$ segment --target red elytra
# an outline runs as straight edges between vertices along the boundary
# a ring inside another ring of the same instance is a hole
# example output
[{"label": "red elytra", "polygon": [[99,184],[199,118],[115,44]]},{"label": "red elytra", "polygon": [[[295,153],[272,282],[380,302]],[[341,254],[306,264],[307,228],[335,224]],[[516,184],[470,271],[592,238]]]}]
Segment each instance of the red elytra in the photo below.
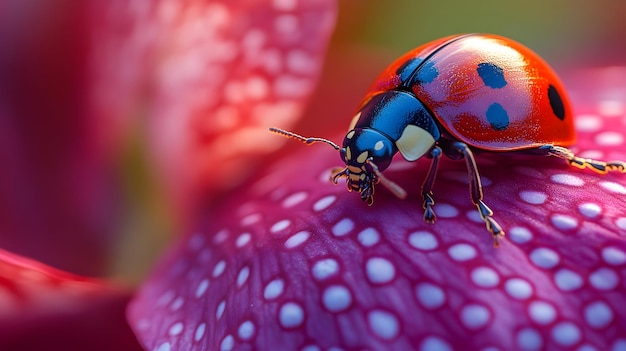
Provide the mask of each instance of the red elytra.
[{"label": "red elytra", "polygon": [[502,36],[479,34],[465,34],[439,39],[412,50],[391,64],[377,79],[366,95],[350,125],[341,147],[333,142],[322,138],[309,138],[277,128],[269,128],[272,132],[298,139],[308,144],[319,142],[327,143],[337,150],[347,167],[333,171],[331,178],[335,184],[339,178],[345,177],[349,191],[358,191],[363,201],[373,204],[374,185],[380,182],[401,199],[405,197],[407,192],[381,174],[390,164],[394,155],[399,152],[408,162],[425,157],[431,158],[432,162],[422,187],[424,219],[427,223],[435,223],[433,188],[441,154],[453,159],[464,159],[469,173],[469,185],[471,198],[488,230],[493,235],[495,247],[505,232],[492,217],[493,212],[483,201],[482,186],[473,151],[510,152],[522,152],[526,154],[558,157],[579,168],[589,168],[602,174],[612,171],[626,172],[626,163],[621,161],[606,162],[578,157],[567,148],[575,141],[574,125],[570,104],[561,81],[547,63],[532,51],[521,44]]},{"label": "red elytra", "polygon": [[[423,45],[403,55],[380,74],[366,94],[362,106],[374,96],[390,90],[406,87],[425,105],[430,109],[437,120],[454,138],[478,149],[494,151],[505,151],[534,148],[548,144],[570,146],[575,140],[574,124],[569,100],[561,80],[547,63],[533,51],[518,42],[496,35],[469,34],[446,37]],[[485,114],[494,103],[499,104],[508,115],[508,121],[488,120]]]}]

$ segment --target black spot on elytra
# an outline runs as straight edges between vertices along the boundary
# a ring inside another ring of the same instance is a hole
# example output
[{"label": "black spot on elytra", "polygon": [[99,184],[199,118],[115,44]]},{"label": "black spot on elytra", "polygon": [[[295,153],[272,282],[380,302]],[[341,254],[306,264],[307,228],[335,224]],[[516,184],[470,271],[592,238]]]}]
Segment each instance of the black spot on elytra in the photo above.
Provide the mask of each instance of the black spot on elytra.
[{"label": "black spot on elytra", "polygon": [[433,81],[437,77],[439,73],[433,61],[430,60],[422,65],[417,73],[416,78],[416,83],[429,83]]},{"label": "black spot on elytra", "polygon": [[486,117],[488,121],[493,129],[498,131],[505,130],[509,125],[509,117],[507,111],[498,103],[492,103],[488,108],[486,112]]},{"label": "black spot on elytra", "polygon": [[411,77],[411,76],[423,61],[423,58],[413,58],[408,60],[402,65],[397,69],[396,73],[400,78],[401,81],[404,82]]},{"label": "black spot on elytra", "polygon": [[400,77],[400,81],[407,85],[430,83],[437,77],[439,73],[433,61],[424,62],[423,58],[414,58],[409,60],[399,67],[396,73]]},{"label": "black spot on elytra", "polygon": [[565,110],[563,102],[561,97],[557,90],[553,85],[549,85],[548,92],[548,96],[551,108],[553,112],[559,120],[564,120],[565,114]]},{"label": "black spot on elytra", "polygon": [[478,64],[477,68],[477,72],[483,81],[485,85],[495,89],[498,88],[502,88],[507,85],[504,75],[503,69],[495,64],[486,62]]}]

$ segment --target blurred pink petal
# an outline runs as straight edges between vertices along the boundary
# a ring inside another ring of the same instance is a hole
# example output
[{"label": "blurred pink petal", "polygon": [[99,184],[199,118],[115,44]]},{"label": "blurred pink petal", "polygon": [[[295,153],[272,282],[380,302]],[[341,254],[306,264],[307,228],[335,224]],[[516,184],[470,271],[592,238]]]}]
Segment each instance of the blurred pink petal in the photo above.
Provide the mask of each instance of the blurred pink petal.
[{"label": "blurred pink petal", "polygon": [[125,320],[124,310],[130,295],[127,290],[107,285],[104,281],[94,280],[75,276],[56,270],[34,261],[0,250],[0,326],[0,350],[19,350],[23,351],[48,349],[79,350],[111,350],[131,351],[142,350]]},{"label": "blurred pink petal", "polygon": [[[109,69],[101,72],[102,100],[105,106],[111,102],[106,98],[111,86],[119,86],[118,79],[134,80],[135,76],[153,74],[147,86],[140,86],[122,101],[113,102],[133,112],[147,115],[150,131],[151,150],[159,168],[177,201],[183,208],[179,211],[185,216],[191,200],[206,199],[206,195],[240,184],[260,162],[260,157],[275,149],[278,144],[266,131],[265,124],[290,125],[298,118],[316,82],[325,50],[335,19],[334,2],[329,0],[272,1],[224,1],[186,0],[182,1],[158,1],[130,6],[123,0],[111,8],[125,7],[132,22],[116,19],[117,11],[112,12],[111,20],[127,33],[131,40],[111,41],[101,58]],[[137,71],[133,69],[138,61],[143,68]]]},{"label": "blurred pink petal", "polygon": [[[626,309],[623,302],[626,291],[626,193],[624,174],[601,175],[568,167],[561,159],[480,154],[477,162],[483,178],[485,199],[508,234],[500,249],[494,249],[489,235],[469,198],[464,162],[444,160],[435,188],[437,224],[423,224],[419,189],[429,161],[424,160],[411,164],[398,159],[385,174],[409,191],[408,201],[399,201],[380,186],[373,207],[366,206],[357,196],[327,182],[329,170],[342,162],[336,152],[324,145],[306,147],[295,142],[287,148],[299,150],[269,166],[254,182],[225,197],[219,207],[209,208],[196,224],[194,232],[169,251],[129,308],[130,323],[147,349],[164,350],[238,349],[315,350],[321,349],[450,350],[552,350],[575,349],[618,350],[626,345]],[[577,113],[578,140],[575,150],[588,157],[626,160],[626,92],[621,83],[626,79],[626,69],[599,69],[567,77]]]},{"label": "blurred pink petal", "polygon": [[102,274],[107,262],[107,254],[117,237],[112,231],[117,228],[120,208],[120,195],[116,188],[114,166],[110,159],[113,144],[107,142],[117,130],[108,118],[98,119],[94,117],[90,96],[92,85],[89,75],[89,51],[99,40],[91,41],[91,25],[100,24],[94,19],[97,15],[88,1],[39,1],[26,3],[18,0],[9,0],[0,5],[0,165],[0,247],[37,259],[60,268],[83,274]]}]

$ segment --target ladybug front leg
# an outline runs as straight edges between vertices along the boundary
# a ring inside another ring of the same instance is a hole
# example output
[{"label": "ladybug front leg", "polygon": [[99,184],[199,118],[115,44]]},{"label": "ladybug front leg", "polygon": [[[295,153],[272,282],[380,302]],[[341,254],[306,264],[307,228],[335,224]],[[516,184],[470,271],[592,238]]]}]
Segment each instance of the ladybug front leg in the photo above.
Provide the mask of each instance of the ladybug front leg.
[{"label": "ladybug front leg", "polygon": [[605,174],[611,171],[616,171],[622,173],[626,173],[626,162],[622,161],[610,161],[608,162],[591,159],[582,158],[577,156],[568,149],[560,146],[548,145],[539,149],[547,149],[548,155],[554,156],[566,160],[569,165],[582,169],[589,168],[598,173]]},{"label": "ladybug front leg", "polygon": [[426,177],[423,184],[421,193],[423,198],[424,220],[426,223],[433,224],[436,220],[436,216],[432,207],[435,203],[433,196],[432,190],[434,185],[435,180],[439,162],[442,152],[441,148],[437,146],[434,146],[429,154],[432,159],[427,176]]},{"label": "ladybug front leg", "polygon": [[481,217],[484,221],[488,230],[492,235],[494,239],[494,246],[499,247],[499,238],[504,236],[505,233],[499,224],[492,218],[493,212],[482,200],[483,198],[482,187],[476,163],[473,154],[468,146],[461,142],[453,142],[451,146],[457,153],[465,159],[467,168],[469,173],[470,182],[469,183],[472,202],[475,204]]}]

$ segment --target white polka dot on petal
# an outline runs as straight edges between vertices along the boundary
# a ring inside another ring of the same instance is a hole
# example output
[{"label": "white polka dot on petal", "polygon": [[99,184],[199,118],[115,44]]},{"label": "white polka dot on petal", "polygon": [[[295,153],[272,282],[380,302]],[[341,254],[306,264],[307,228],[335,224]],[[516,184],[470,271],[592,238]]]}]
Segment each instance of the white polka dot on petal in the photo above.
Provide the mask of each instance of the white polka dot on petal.
[{"label": "white polka dot on petal", "polygon": [[527,242],[533,239],[533,236],[531,232],[527,228],[521,227],[512,227],[509,231],[508,235],[511,240],[519,244],[522,244]]},{"label": "white polka dot on petal", "polygon": [[384,284],[389,282],[393,280],[396,272],[395,267],[392,262],[384,258],[376,257],[367,260],[365,268],[367,276],[370,282],[376,284]]},{"label": "white polka dot on petal", "polygon": [[453,351],[452,347],[445,341],[438,337],[431,336],[425,338],[420,345],[419,348],[420,351]]},{"label": "white polka dot on petal", "polygon": [[584,310],[584,314],[585,320],[590,327],[597,329],[601,329],[605,327],[611,323],[614,317],[613,312],[609,306],[604,302],[600,301],[596,301],[588,305]]},{"label": "white polka dot on petal", "polygon": [[209,282],[208,279],[204,279],[202,280],[201,280],[197,287],[195,291],[195,296],[196,298],[200,298],[206,291],[209,286]]},{"label": "white polka dot on petal", "polygon": [[557,312],[553,305],[547,302],[541,301],[532,301],[528,306],[528,312],[531,319],[536,323],[540,325],[546,325],[551,323],[555,320],[557,316]]},{"label": "white polka dot on petal", "polygon": [[234,339],[232,335],[227,335],[222,341],[220,345],[220,351],[230,351],[233,349],[234,345]]},{"label": "white polka dot on petal", "polygon": [[242,226],[247,226],[253,224],[257,222],[261,219],[261,215],[257,213],[253,214],[251,214],[246,216],[242,218],[240,222]]},{"label": "white polka dot on petal", "polygon": [[583,203],[578,206],[578,209],[580,213],[584,216],[588,218],[595,218],[599,216],[601,214],[602,210],[600,206],[596,204],[592,203]]},{"label": "white polka dot on petal", "polygon": [[183,323],[182,322],[178,322],[174,324],[169,328],[168,333],[170,336],[174,336],[178,335],[183,331],[184,327]]},{"label": "white polka dot on petal", "polygon": [[390,313],[385,311],[375,310],[368,313],[368,323],[374,334],[382,339],[389,340],[394,339],[399,333],[400,325],[397,317]]},{"label": "white polka dot on petal", "polygon": [[417,231],[409,234],[408,241],[411,246],[417,249],[426,251],[427,250],[435,250],[438,246],[438,242],[436,237],[432,233],[424,231]]},{"label": "white polka dot on petal", "polygon": [[619,281],[619,276],[612,270],[608,268],[600,268],[590,274],[589,279],[589,283],[594,287],[599,290],[612,290],[618,285]]},{"label": "white polka dot on petal", "polygon": [[249,233],[242,233],[236,240],[236,247],[240,248],[244,246],[250,242],[251,238],[251,234]]},{"label": "white polka dot on petal", "polygon": [[287,302],[280,307],[279,314],[279,323],[285,328],[295,328],[301,325],[304,321],[304,312],[302,308],[299,304],[292,302]]},{"label": "white polka dot on petal", "polygon": [[610,117],[619,116],[624,114],[625,107],[622,101],[618,100],[603,100],[598,103],[598,112],[602,115]]},{"label": "white polka dot on petal", "polygon": [[293,194],[289,196],[283,200],[282,205],[283,207],[288,208],[292,207],[300,203],[305,200],[308,196],[309,195],[305,192],[301,191]]},{"label": "white polka dot on petal", "polygon": [[511,278],[506,281],[504,287],[509,296],[519,300],[523,300],[527,299],[531,297],[533,293],[533,289],[531,284],[525,280],[521,278]]},{"label": "white polka dot on petal", "polygon": [[206,323],[201,323],[196,329],[194,333],[194,340],[197,342],[201,340],[204,337],[206,329]]},{"label": "white polka dot on petal", "polygon": [[155,350],[158,351],[169,351],[171,350],[171,346],[170,343],[166,342],[164,343],[159,345],[159,347]]},{"label": "white polka dot on petal", "polygon": [[581,287],[583,283],[582,277],[577,273],[568,269],[560,269],[555,273],[554,277],[555,283],[560,290],[565,291],[572,291],[577,289]]},{"label": "white polka dot on petal", "polygon": [[373,246],[378,243],[380,239],[380,235],[376,229],[370,227],[365,229],[358,234],[358,240],[361,244],[362,245],[366,247],[370,247]]},{"label": "white polka dot on petal", "polygon": [[174,300],[170,306],[170,310],[175,311],[179,310],[184,304],[185,300],[184,298],[179,296],[175,299]]},{"label": "white polka dot on petal", "polygon": [[453,206],[449,204],[437,204],[435,207],[436,212],[439,218],[452,218],[457,217],[459,213],[458,209]]},{"label": "white polka dot on petal", "polygon": [[287,228],[291,225],[291,221],[287,219],[283,219],[273,224],[270,229],[270,232],[275,233],[277,233]]},{"label": "white polka dot on petal", "polygon": [[223,260],[219,260],[221,261],[217,262],[213,270],[212,276],[215,278],[219,277],[225,270],[226,266],[226,262]]},{"label": "white polka dot on petal", "polygon": [[543,339],[541,335],[537,330],[530,328],[525,328],[520,330],[517,334],[516,341],[517,345],[519,346],[521,350],[533,351],[542,349],[543,345]]},{"label": "white polka dot on petal", "polygon": [[226,303],[223,299],[218,305],[216,309],[216,319],[220,319],[224,312],[225,311]]},{"label": "white polka dot on petal", "polygon": [[538,248],[533,250],[530,254],[530,258],[533,263],[537,266],[541,268],[549,269],[553,268],[559,264],[560,258],[557,252],[551,249],[547,248]]},{"label": "white polka dot on petal", "polygon": [[471,304],[462,308],[461,313],[461,321],[464,326],[472,330],[476,330],[481,328],[488,324],[490,320],[491,316],[491,312],[485,307],[481,305],[475,304]]},{"label": "white polka dot on petal", "polygon": [[229,234],[227,230],[226,229],[222,229],[215,234],[213,238],[213,242],[216,244],[222,243],[223,242],[227,239]]},{"label": "white polka dot on petal", "polygon": [[615,247],[610,246],[603,249],[601,254],[604,261],[606,264],[614,266],[618,266],[626,263],[626,253],[622,249]]},{"label": "white polka dot on petal", "polygon": [[550,179],[555,183],[560,184],[577,187],[583,186],[585,183],[581,178],[570,174],[555,174],[550,177]]},{"label": "white polka dot on petal", "polygon": [[314,203],[313,208],[314,211],[318,212],[323,210],[327,208],[334,203],[337,198],[335,195],[330,195],[320,199],[320,200]]},{"label": "white polka dot on petal", "polygon": [[494,270],[488,267],[479,267],[474,269],[471,273],[471,279],[477,286],[485,288],[490,288],[495,287],[499,284],[500,280],[498,273]]},{"label": "white polka dot on petal", "polygon": [[521,191],[519,194],[520,198],[527,203],[536,205],[543,204],[546,200],[548,196],[545,193],[536,191]]},{"label": "white polka dot on petal", "polygon": [[626,195],[626,187],[618,183],[606,181],[604,181],[599,183],[601,187],[610,192],[622,195]]},{"label": "white polka dot on petal", "polygon": [[349,307],[352,302],[352,295],[349,289],[343,286],[339,285],[333,285],[325,289],[322,296],[322,301],[327,310],[331,312],[340,312],[345,310]]},{"label": "white polka dot on petal", "polygon": [[477,253],[475,248],[469,244],[464,243],[460,243],[452,246],[448,248],[448,255],[454,260],[462,262],[470,260],[476,257]]},{"label": "white polka dot on petal", "polygon": [[579,328],[574,323],[568,322],[560,322],[553,327],[551,334],[552,339],[558,344],[564,346],[571,346],[577,343],[581,340],[581,332]]},{"label": "white polka dot on petal", "polygon": [[307,231],[301,231],[291,236],[286,240],[284,244],[285,248],[290,249],[296,248],[306,242],[309,238],[311,234],[311,233]]},{"label": "white polka dot on petal", "polygon": [[621,230],[626,230],[626,217],[619,217],[615,222],[618,228],[623,229]]},{"label": "white polka dot on petal", "polygon": [[558,229],[563,230],[561,231],[566,231],[574,229],[578,226],[578,220],[574,217],[568,215],[558,214],[553,214],[550,218],[551,221],[554,226]]},{"label": "white polka dot on petal", "polygon": [[318,261],[313,265],[312,269],[312,273],[314,278],[319,281],[326,279],[332,276],[337,274],[339,270],[339,264],[335,259],[331,258],[326,258]]},{"label": "white polka dot on petal", "polygon": [[416,286],[415,293],[417,298],[421,305],[428,309],[435,309],[441,307],[446,301],[446,296],[444,291],[439,286],[429,283],[421,283]]},{"label": "white polka dot on petal", "polygon": [[246,267],[242,268],[239,273],[237,277],[237,286],[240,287],[244,285],[248,278],[250,274],[250,269],[247,265]]},{"label": "white polka dot on petal", "polygon": [[580,115],[576,117],[575,122],[576,129],[582,132],[594,132],[599,130],[602,126],[602,119],[595,115]]},{"label": "white polka dot on petal", "polygon": [[239,338],[244,339],[242,340],[247,340],[251,339],[254,335],[256,327],[255,326],[253,322],[248,320],[244,322],[239,326],[238,331]]},{"label": "white polka dot on petal", "polygon": [[617,339],[612,345],[612,346],[610,351],[625,351],[626,349],[626,339]]},{"label": "white polka dot on petal", "polygon": [[349,234],[354,228],[354,223],[351,219],[347,218],[344,218],[338,222],[333,226],[331,230],[333,235],[339,237]]},{"label": "white polka dot on petal", "polygon": [[623,135],[617,132],[611,131],[607,131],[596,135],[595,139],[596,145],[609,146],[615,146],[620,145],[624,143],[624,139]]},{"label": "white polka dot on petal", "polygon": [[278,297],[283,293],[285,284],[283,279],[278,278],[269,282],[266,286],[264,290],[264,297],[266,300],[270,300],[274,299]]}]

